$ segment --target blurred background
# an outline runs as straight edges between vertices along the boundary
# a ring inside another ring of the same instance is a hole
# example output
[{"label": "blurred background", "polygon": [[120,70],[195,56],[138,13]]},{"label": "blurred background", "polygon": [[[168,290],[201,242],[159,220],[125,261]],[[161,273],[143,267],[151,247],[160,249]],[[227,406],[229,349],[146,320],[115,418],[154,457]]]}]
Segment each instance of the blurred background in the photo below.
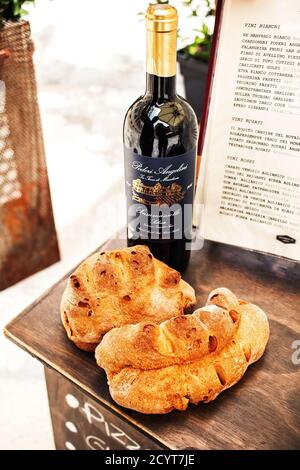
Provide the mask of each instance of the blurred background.
[{"label": "blurred background", "polygon": [[[85,2],[61,0],[36,0],[34,5],[26,5],[35,48],[34,60],[53,209],[61,256],[61,260],[48,268],[0,292],[0,324],[1,328],[62,276],[125,224],[125,205],[123,182],[122,124],[127,107],[145,90],[145,26],[142,13],[146,10],[149,2],[142,0],[85,0]],[[54,447],[42,366],[0,335],[0,449],[53,449]],[[190,100],[200,118],[201,104],[192,102],[193,86],[196,91],[196,99],[200,100],[206,80],[214,11],[210,1],[178,1],[172,2],[179,10],[180,26],[178,43],[180,67],[183,75],[178,71],[178,92]]]}]

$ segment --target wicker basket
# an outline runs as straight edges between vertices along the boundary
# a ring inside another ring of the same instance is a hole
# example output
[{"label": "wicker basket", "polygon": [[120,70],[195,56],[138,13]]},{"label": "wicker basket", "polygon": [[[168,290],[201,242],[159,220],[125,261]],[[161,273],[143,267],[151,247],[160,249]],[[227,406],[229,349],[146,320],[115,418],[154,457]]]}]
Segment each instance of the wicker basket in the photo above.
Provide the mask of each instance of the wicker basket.
[{"label": "wicker basket", "polygon": [[59,260],[59,253],[51,203],[38,104],[34,68],[32,59],[33,47],[30,35],[29,23],[25,21],[6,23],[0,32],[0,290],[5,288]]}]

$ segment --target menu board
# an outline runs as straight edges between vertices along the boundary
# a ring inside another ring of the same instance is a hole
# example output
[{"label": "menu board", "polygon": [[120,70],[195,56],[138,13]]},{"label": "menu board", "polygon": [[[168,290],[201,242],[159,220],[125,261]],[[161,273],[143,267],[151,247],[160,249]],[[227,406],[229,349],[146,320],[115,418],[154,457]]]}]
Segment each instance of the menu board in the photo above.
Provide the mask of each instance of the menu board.
[{"label": "menu board", "polygon": [[220,2],[214,63],[207,114],[199,182],[195,201],[204,207],[203,227],[205,238],[212,240],[300,260],[300,0],[224,0]]}]

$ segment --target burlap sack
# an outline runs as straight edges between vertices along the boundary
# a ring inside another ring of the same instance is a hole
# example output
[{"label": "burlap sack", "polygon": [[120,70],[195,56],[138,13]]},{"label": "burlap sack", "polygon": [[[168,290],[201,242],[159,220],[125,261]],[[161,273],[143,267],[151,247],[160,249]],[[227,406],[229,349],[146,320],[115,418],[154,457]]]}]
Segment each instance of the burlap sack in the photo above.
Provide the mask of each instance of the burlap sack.
[{"label": "burlap sack", "polygon": [[42,135],[37,96],[35,76],[32,58],[33,51],[29,23],[23,21],[15,23],[6,23],[0,31],[0,291],[41,269],[45,268],[59,259],[59,254],[50,196]]}]

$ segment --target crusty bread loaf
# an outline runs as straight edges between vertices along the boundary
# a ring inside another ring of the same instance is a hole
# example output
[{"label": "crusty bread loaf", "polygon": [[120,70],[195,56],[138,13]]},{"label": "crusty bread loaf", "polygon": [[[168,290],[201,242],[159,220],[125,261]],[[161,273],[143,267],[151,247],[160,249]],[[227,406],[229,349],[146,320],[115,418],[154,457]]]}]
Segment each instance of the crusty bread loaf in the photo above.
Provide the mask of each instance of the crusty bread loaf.
[{"label": "crusty bread loaf", "polygon": [[104,334],[112,328],[129,323],[133,324],[144,320],[159,323],[174,316],[182,315],[185,311],[195,304],[195,296],[194,289],[182,279],[179,273],[153,257],[148,247],[139,245],[132,248],[98,253],[91,256],[82,263],[70,277],[61,302],[61,311],[62,321],[69,337],[80,349],[93,352]]},{"label": "crusty bread loaf", "polygon": [[249,365],[259,359],[263,353],[269,336],[269,325],[265,313],[255,305],[239,300],[229,289],[221,288],[211,292],[206,306],[197,310],[191,315],[174,318],[166,321],[159,325],[148,322],[116,328],[107,333],[96,350],[96,358],[98,365],[104,368],[107,374],[111,396],[120,405],[145,413],[166,413],[174,409],[185,410],[190,402],[194,404],[214,400],[218,394],[240,380]]}]

